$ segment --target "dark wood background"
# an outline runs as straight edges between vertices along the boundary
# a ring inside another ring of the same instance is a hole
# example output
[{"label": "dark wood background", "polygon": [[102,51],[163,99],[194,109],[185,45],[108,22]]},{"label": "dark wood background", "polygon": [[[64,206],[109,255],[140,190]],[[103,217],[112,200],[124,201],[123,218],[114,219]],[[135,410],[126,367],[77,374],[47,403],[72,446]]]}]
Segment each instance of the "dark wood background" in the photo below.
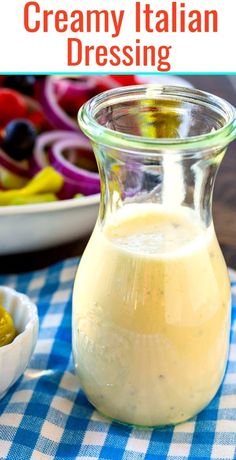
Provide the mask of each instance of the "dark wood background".
[{"label": "dark wood background", "polygon": [[[236,143],[234,142],[230,147],[227,154],[224,159],[217,177],[214,195],[214,204],[213,209],[215,225],[219,241],[221,245],[228,266],[236,269]],[[73,242],[73,243],[48,250],[41,251],[36,253],[20,254],[13,256],[8,256],[0,257],[0,273],[16,273],[34,270],[40,268],[45,267],[57,261],[74,256],[81,255],[87,242],[87,237],[86,239]],[[196,88],[211,92],[226,99],[236,107],[236,77],[220,76],[185,76]],[[8,229],[14,233],[15,229]],[[15,236],[17,239],[17,232]]]},{"label": "dark wood background", "polygon": [[[233,142],[230,146],[220,168],[216,181],[214,193],[213,208],[213,212],[216,231],[221,246],[228,266],[236,269],[236,142]],[[220,76],[194,76],[187,79],[200,89],[214,93],[230,102],[236,107],[236,77]]]}]

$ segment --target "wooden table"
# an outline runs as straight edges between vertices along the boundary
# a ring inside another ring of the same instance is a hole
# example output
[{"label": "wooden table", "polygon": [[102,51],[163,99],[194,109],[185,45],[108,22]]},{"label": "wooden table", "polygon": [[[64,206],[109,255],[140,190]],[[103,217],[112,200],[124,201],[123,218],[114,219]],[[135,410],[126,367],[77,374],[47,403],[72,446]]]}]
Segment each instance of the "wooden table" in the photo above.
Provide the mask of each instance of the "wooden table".
[{"label": "wooden table", "polygon": [[[219,241],[228,265],[236,269],[236,143],[232,143],[224,159],[217,177],[214,195],[214,204],[213,208],[215,225]],[[50,265],[55,262],[72,256],[81,255],[87,242],[87,239],[73,242],[73,243],[48,250],[35,253],[31,253],[12,256],[8,256],[0,257],[0,273],[16,273],[33,270]],[[231,77],[231,81],[227,76],[188,76],[187,79],[194,84],[197,88],[214,93],[226,99],[236,106],[236,77]]]}]

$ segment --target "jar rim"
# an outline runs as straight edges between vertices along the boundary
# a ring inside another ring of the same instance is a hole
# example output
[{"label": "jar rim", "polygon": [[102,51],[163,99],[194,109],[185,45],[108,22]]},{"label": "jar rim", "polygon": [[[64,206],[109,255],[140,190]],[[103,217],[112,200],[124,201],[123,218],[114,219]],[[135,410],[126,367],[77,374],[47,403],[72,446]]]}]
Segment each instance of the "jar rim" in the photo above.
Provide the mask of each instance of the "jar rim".
[{"label": "jar rim", "polygon": [[[192,88],[188,88],[181,86],[168,86],[152,84],[140,85],[120,87],[103,92],[95,96],[85,103],[80,109],[78,115],[78,121],[81,129],[92,141],[112,148],[135,153],[152,153],[163,151],[169,151],[178,152],[181,154],[195,152],[201,150],[210,150],[216,148],[223,148],[236,138],[236,110],[229,102],[213,94]],[[162,100],[173,98],[177,101],[194,103],[203,106],[211,108],[217,114],[225,119],[225,124],[221,127],[207,133],[187,137],[165,138],[159,138],[145,137],[113,130],[99,123],[95,118],[96,114],[102,109],[123,102],[132,101],[150,98],[154,99],[161,96]]]}]

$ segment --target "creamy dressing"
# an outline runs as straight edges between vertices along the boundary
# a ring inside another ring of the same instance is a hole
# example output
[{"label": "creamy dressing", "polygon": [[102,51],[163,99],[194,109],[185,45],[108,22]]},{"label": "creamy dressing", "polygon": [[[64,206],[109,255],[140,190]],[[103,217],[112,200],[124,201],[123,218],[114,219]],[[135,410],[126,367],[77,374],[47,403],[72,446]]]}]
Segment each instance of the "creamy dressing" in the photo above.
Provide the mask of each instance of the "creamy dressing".
[{"label": "creamy dressing", "polygon": [[73,299],[73,349],[76,368],[82,386],[92,404],[105,415],[127,423],[150,426],[178,423],[191,417],[201,410],[212,398],[220,385],[226,365],[229,338],[230,296],[229,282],[226,267],[212,227],[206,230],[194,219],[190,211],[181,209],[176,212],[164,210],[159,204],[133,204],[126,206],[110,218],[103,229],[97,224],[80,264],[76,278]]}]

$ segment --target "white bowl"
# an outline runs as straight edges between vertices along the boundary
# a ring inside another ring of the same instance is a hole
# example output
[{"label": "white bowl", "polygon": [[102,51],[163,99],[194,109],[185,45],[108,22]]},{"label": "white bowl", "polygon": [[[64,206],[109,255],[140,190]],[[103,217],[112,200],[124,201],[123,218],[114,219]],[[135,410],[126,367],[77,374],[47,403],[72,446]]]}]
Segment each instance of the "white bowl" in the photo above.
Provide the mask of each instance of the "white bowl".
[{"label": "white bowl", "polygon": [[0,347],[0,399],[3,398],[8,390],[17,380],[23,373],[30,359],[36,344],[38,333],[38,319],[37,308],[26,295],[21,294],[10,288],[0,286],[0,303],[12,316],[17,331],[17,335],[13,341],[13,342],[7,345]]},{"label": "white bowl", "polygon": [[83,237],[91,232],[95,224],[98,213],[100,194],[75,199],[65,200],[55,202],[30,205],[8,206],[0,207],[0,255],[6,255],[39,250],[48,248],[72,241]]}]

